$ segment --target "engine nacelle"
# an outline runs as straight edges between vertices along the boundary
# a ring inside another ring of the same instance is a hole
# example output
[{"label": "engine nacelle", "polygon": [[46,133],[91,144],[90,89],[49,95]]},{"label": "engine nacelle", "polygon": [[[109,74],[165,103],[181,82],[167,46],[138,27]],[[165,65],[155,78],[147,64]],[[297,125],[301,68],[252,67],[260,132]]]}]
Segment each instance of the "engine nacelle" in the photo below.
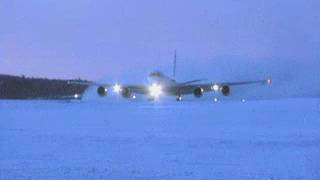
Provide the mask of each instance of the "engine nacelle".
[{"label": "engine nacelle", "polygon": [[195,97],[199,98],[203,96],[203,94],[204,90],[202,88],[198,87],[194,89],[193,93]]},{"label": "engine nacelle", "polygon": [[230,95],[230,87],[226,85],[222,86],[222,87],[221,91],[224,96],[226,96]]},{"label": "engine nacelle", "polygon": [[126,98],[130,98],[131,97],[131,93],[130,89],[126,88],[123,88],[121,91],[121,93],[122,97]]},{"label": "engine nacelle", "polygon": [[107,89],[105,87],[101,86],[97,88],[97,92],[99,96],[103,97],[104,96],[107,94]]}]

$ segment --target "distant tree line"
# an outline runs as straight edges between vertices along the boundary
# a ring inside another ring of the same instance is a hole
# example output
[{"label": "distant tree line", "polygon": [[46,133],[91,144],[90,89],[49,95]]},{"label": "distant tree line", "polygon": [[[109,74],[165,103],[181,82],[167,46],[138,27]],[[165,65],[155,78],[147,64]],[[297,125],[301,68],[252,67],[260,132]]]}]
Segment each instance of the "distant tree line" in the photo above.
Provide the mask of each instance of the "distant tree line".
[{"label": "distant tree line", "polygon": [[[0,99],[80,99],[83,94],[88,87],[90,83],[89,81],[79,79],[65,80],[52,79],[42,78],[37,78],[21,76],[0,75]],[[79,84],[75,83],[69,83],[70,81],[75,82],[79,82]]]}]

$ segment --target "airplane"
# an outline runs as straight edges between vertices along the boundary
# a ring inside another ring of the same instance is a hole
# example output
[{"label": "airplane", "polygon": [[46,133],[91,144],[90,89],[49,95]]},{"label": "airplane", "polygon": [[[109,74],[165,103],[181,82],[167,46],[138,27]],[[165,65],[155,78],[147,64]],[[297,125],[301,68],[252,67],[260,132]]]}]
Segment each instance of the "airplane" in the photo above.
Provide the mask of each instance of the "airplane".
[{"label": "airplane", "polygon": [[[177,101],[182,101],[184,95],[194,95],[194,97],[198,98],[202,97],[205,93],[213,91],[223,93],[221,94],[228,97],[231,93],[232,87],[237,86],[253,84],[271,84],[273,80],[269,79],[251,81],[229,82],[222,82],[202,83],[198,83],[207,79],[199,79],[183,82],[178,82],[175,80],[176,68],[176,52],[174,56],[173,73],[172,78],[166,75],[159,71],[155,71],[151,72],[148,78],[149,84],[147,85],[137,85],[112,84],[108,84],[95,82],[91,82],[87,85],[93,86],[97,86],[97,94],[101,97],[106,96],[110,90],[118,94],[124,98],[129,99],[136,99],[136,95],[146,95],[149,100],[158,100],[162,96],[175,96]],[[79,84],[80,83],[74,82],[68,82],[73,83]]]}]

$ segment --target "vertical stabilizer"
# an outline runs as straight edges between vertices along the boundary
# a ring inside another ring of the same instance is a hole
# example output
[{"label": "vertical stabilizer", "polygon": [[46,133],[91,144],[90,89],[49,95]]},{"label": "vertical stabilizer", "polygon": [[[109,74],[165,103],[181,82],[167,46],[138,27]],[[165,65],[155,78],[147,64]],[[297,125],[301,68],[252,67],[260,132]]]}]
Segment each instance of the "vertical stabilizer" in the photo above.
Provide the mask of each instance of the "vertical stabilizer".
[{"label": "vertical stabilizer", "polygon": [[172,74],[174,80],[176,77],[176,68],[177,54],[175,49],[174,53],[174,57],[173,68],[173,76]]}]

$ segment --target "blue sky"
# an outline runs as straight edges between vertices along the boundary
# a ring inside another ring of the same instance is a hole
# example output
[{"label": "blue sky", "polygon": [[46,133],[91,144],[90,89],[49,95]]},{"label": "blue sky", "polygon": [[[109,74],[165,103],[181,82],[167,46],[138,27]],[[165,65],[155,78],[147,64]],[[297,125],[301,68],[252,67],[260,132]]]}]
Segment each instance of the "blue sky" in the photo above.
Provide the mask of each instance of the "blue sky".
[{"label": "blue sky", "polygon": [[124,76],[139,79],[147,75],[150,70],[157,69],[170,73],[174,49],[177,49],[181,78],[186,78],[202,76],[220,77],[230,73],[230,79],[235,76],[252,72],[262,72],[261,76],[266,75],[272,71],[288,71],[292,65],[298,68],[319,63],[320,54],[320,2],[316,0],[283,0],[279,1],[261,0],[247,0],[243,1],[229,0],[204,0],[200,1],[176,0],[163,0],[159,1],[141,0],[134,1],[78,0],[59,1],[55,0],[0,0],[0,73],[59,78],[116,79]]}]

